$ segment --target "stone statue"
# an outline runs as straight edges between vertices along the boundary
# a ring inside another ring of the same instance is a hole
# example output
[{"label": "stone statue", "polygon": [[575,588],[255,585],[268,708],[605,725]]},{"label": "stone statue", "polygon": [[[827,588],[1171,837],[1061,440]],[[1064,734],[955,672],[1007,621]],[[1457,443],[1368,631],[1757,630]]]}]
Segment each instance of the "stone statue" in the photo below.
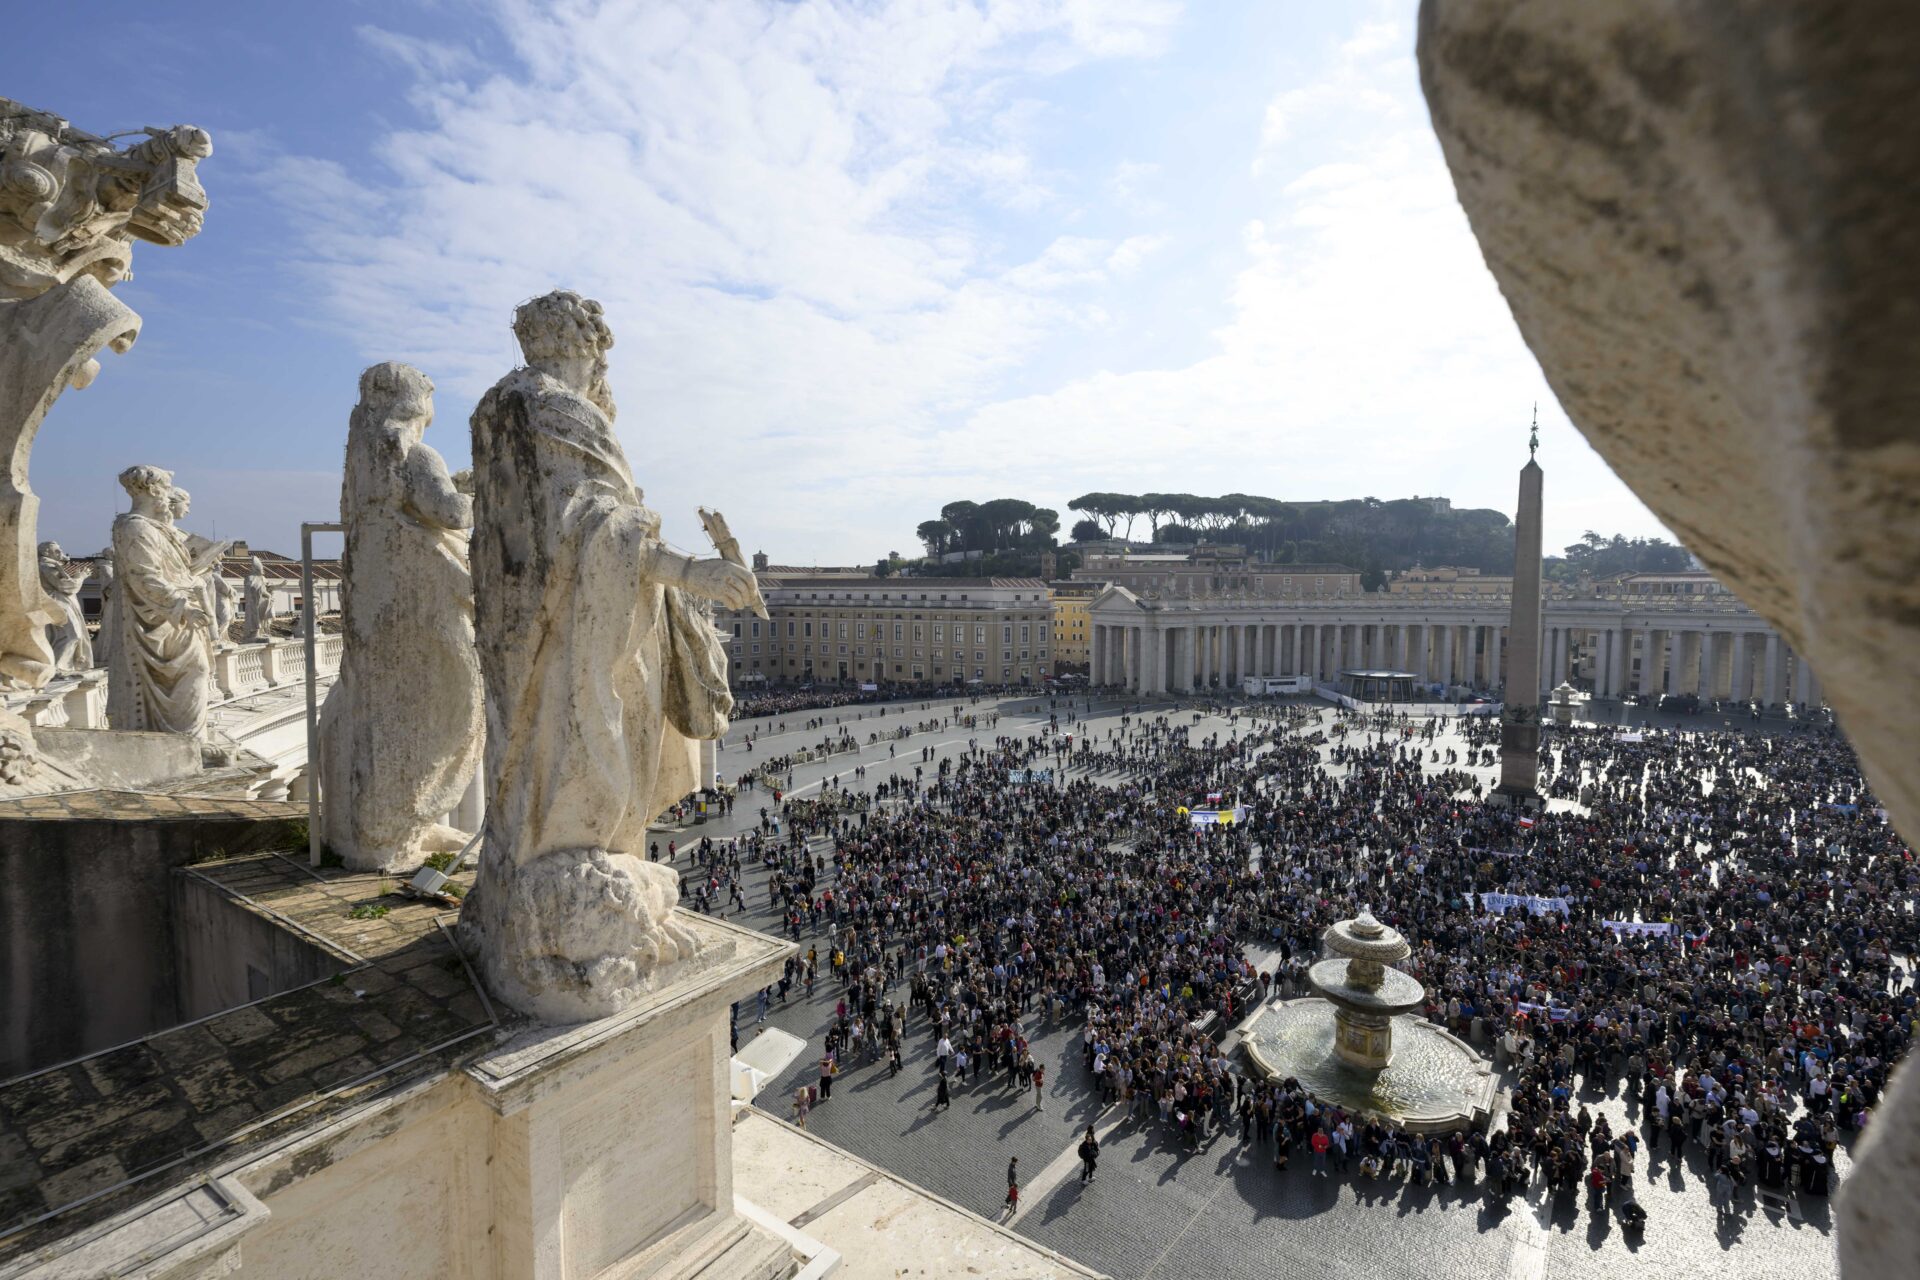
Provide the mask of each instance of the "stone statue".
[{"label": "stone statue", "polygon": [[598,304],[559,290],[518,307],[512,325],[529,366],[510,372],[485,395],[472,418],[476,513],[472,549],[478,650],[486,685],[487,820],[478,876],[461,915],[465,940],[491,990],[510,1005],[553,1023],[612,1015],[650,987],[663,966],[691,958],[695,939],[671,918],[678,896],[678,873],[645,859],[647,823],[697,784],[697,740],[721,737],[731,708],[724,654],[700,600],[742,610],[759,599],[752,571],[723,559],[693,559],[666,548],[657,515],[644,506],[613,428],[614,405],[604,377],[611,336]]},{"label": "stone statue", "polygon": [[211,544],[195,560],[171,525],[172,475],[158,466],[131,467],[118,478],[132,499],[132,510],[114,520],[113,538],[119,600],[109,676],[109,718],[114,729],[153,730],[204,736],[211,683],[212,644],[202,580],[208,558],[217,558],[225,544]]},{"label": "stone statue", "polygon": [[458,802],[480,759],[485,723],[480,668],[474,645],[472,584],[467,559],[473,502],[456,488],[439,453],[421,441],[433,418],[432,382],[406,364],[382,363],[364,371],[359,401],[350,418],[340,513],[346,529],[342,587],[343,655],[339,677],[327,697],[320,723],[321,818],[325,842],[353,869],[392,870],[418,864],[427,853],[461,848],[466,836],[439,822]]},{"label": "stone statue", "polygon": [[217,649],[223,645],[227,637],[226,627],[231,621],[231,592],[227,590],[227,602],[223,609],[221,571],[226,547],[231,544],[220,544],[220,554],[208,556],[215,543],[211,540],[178,528],[178,522],[190,514],[191,496],[187,490],[175,487],[169,501],[170,521],[190,560],[208,563],[201,585],[203,606],[211,622],[210,629],[210,643]]},{"label": "stone statue", "polygon": [[79,589],[91,572],[90,567],[76,564],[67,557],[56,542],[40,543],[38,550],[40,580],[43,588],[55,603],[58,611],[56,621],[48,628],[48,645],[52,652],[55,669],[63,673],[89,670],[95,665],[91,637],[78,598]]},{"label": "stone statue", "polygon": [[257,555],[252,558],[249,572],[243,583],[244,598],[246,613],[246,639],[250,641],[268,641],[272,639],[271,626],[275,610],[273,590],[266,576],[262,559]]},{"label": "stone statue", "polygon": [[33,440],[46,413],[65,388],[85,389],[100,370],[94,357],[104,348],[127,351],[139,333],[141,319],[108,291],[128,276],[133,240],[176,246],[198,233],[207,203],[195,167],[212,152],[208,134],[190,126],[148,131],[142,140],[123,150],[108,140],[73,128],[61,118],[0,97],[0,459],[0,607],[0,683],[39,688],[55,670],[46,635],[59,610],[41,588],[36,562],[37,501],[27,475]]}]

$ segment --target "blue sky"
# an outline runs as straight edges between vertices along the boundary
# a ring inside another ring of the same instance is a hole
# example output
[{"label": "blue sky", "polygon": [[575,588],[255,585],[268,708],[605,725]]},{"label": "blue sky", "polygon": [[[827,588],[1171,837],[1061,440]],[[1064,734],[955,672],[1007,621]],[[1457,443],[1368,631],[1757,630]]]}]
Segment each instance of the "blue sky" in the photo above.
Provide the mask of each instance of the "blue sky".
[{"label": "blue sky", "polygon": [[850,562],[914,548],[913,527],[951,499],[1019,496],[1057,507],[1086,489],[1262,493],[1284,498],[1441,495],[1511,511],[1530,407],[1540,401],[1551,549],[1584,531],[1662,532],[1559,413],[1475,249],[1428,127],[1412,59],[1414,4],[1224,0],[913,0],[882,2],[336,0],[327,4],[104,4],[85,58],[63,57],[74,28],[54,7],[28,8],[0,60],[0,91],[98,132],[191,122],[213,133],[206,230],[179,250],[141,246],[121,296],[146,318],[140,343],[50,414],[32,458],[43,531],[77,554],[98,547],[123,499],[113,476],[134,461],[164,464],[195,494],[194,527],[294,553],[299,520],[334,518],[341,446],[360,368],[383,358],[416,362],[438,385],[432,443],[460,467],[471,405],[516,358],[506,322],[516,301],[559,284],[602,298],[617,337],[612,372],[628,456],[675,542],[700,547],[696,504],[721,507],[745,545],[785,562]]}]

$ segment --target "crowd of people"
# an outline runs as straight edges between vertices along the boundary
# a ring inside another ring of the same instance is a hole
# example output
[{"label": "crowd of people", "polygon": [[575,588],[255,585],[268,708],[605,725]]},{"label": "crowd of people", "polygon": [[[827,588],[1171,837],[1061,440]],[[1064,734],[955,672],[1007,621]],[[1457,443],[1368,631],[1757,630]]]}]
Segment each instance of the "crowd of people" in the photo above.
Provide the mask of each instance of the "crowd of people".
[{"label": "crowd of people", "polygon": [[[1044,726],[974,738],[957,758],[884,761],[887,776],[857,791],[831,775],[818,797],[779,802],[744,837],[701,843],[692,895],[745,910],[744,868],[764,868],[764,904],[788,936],[807,944],[768,1001],[817,985],[823,953],[836,1002],[815,1085],[795,1102],[800,1113],[830,1097],[833,1076],[871,1061],[897,1072],[910,1034],[932,1043],[933,1108],[985,1083],[1043,1094],[1047,1066],[1030,1051],[1036,1028],[1081,1021],[1085,1085],[1177,1142],[1198,1143],[1230,1128],[1285,1167],[1304,1154],[1316,1172],[1474,1181],[1503,1196],[1534,1180],[1633,1216],[1636,1175],[1699,1145],[1716,1205],[1731,1213],[1749,1189],[1819,1195],[1829,1190],[1838,1150],[1865,1124],[1914,1031],[1920,866],[1883,816],[1837,731],[1547,729],[1542,750],[1541,793],[1575,802],[1528,815],[1481,802],[1476,768],[1492,764],[1499,726],[1286,706],[1235,709],[1228,728],[1199,737],[1197,714],[1151,709],[1091,734],[1066,705]],[[1491,1132],[1410,1136],[1383,1117],[1347,1113],[1288,1080],[1255,1079],[1222,1051],[1223,1035],[1265,994],[1299,994],[1325,928],[1367,907],[1414,943],[1404,967],[1427,987],[1426,1016],[1490,1050],[1510,1073],[1511,1113]],[[1619,1096],[1638,1126],[1611,1126],[1592,1106]],[[1187,810],[1204,806],[1239,814],[1232,823],[1195,828]],[[921,728],[952,728],[958,710],[923,716]]]}]

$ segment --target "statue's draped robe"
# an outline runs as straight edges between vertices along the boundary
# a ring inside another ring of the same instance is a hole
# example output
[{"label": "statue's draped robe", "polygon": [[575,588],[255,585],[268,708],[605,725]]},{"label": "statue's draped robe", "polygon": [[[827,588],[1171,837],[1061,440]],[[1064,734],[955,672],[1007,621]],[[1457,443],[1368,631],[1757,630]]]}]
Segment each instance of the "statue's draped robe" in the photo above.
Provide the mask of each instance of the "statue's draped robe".
[{"label": "statue's draped robe", "polygon": [[244,596],[246,612],[246,637],[250,640],[271,640],[272,588],[263,574],[250,574],[244,581]]},{"label": "statue's draped robe", "polygon": [[352,866],[398,867],[429,851],[422,840],[458,801],[478,764],[484,723],[479,669],[472,631],[473,589],[467,563],[467,503],[456,491],[437,452],[421,443],[408,443],[387,423],[356,421],[350,429],[342,496],[345,531],[342,667],[325,703],[320,724],[324,840]]},{"label": "statue's draped robe", "polygon": [[48,627],[48,644],[53,652],[57,669],[62,672],[77,672],[91,669],[95,664],[93,643],[76,592],[85,575],[73,579],[64,572],[64,566],[49,566],[43,563],[42,570],[43,585],[57,609],[55,621]]},{"label": "statue's draped robe", "polygon": [[130,511],[115,520],[112,540],[117,571],[108,706],[110,722],[114,729],[167,731],[200,735],[204,732],[211,681],[211,645],[205,628],[173,620],[175,604],[183,599],[199,603],[201,584],[173,527]]},{"label": "statue's draped robe", "polygon": [[643,506],[607,416],[589,401],[547,377],[523,368],[506,377],[485,396],[472,418],[477,510],[473,553],[477,638],[488,691],[486,755],[489,845],[498,832],[522,866],[553,852],[598,850],[644,856],[648,821],[698,785],[697,739],[719,737],[731,708],[723,649],[703,609],[656,580],[661,549],[656,515]]}]

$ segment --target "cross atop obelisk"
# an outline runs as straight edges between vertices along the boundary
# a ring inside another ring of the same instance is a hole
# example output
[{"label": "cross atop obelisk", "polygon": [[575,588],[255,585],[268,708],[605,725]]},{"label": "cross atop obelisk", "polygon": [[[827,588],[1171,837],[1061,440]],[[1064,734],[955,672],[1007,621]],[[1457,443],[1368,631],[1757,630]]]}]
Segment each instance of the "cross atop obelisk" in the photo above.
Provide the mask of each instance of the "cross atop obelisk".
[{"label": "cross atop obelisk", "polygon": [[1537,803],[1537,780],[1540,725],[1541,612],[1543,474],[1535,456],[1538,447],[1537,402],[1529,440],[1529,461],[1520,472],[1518,506],[1515,527],[1515,560],[1502,717],[1501,780],[1495,792],[1515,803]]}]

